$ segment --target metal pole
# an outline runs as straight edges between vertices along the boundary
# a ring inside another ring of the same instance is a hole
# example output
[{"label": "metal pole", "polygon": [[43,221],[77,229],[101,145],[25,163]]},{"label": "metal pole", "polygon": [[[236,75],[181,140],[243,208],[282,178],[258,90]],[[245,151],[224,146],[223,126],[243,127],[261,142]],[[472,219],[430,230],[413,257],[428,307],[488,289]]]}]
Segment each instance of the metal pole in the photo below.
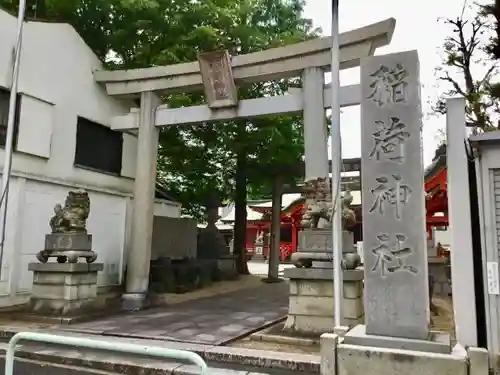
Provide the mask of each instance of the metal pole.
[{"label": "metal pole", "polygon": [[15,48],[15,54],[10,91],[9,106],[8,120],[5,145],[5,156],[2,175],[2,179],[0,207],[1,226],[0,231],[0,279],[2,275],[4,248],[6,228],[7,209],[8,199],[8,192],[11,172],[13,149],[13,139],[16,116],[16,110],[18,87],[18,81],[21,51],[22,47],[22,37],[25,14],[26,0],[20,0],[19,4],[18,15],[17,42]]},{"label": "metal pole", "polygon": [[333,256],[334,310],[334,327],[339,329],[342,325],[343,317],[342,305],[343,299],[342,250],[342,234],[341,215],[340,198],[342,159],[341,144],[340,114],[339,95],[340,84],[339,79],[339,34],[338,15],[339,7],[338,0],[332,0],[332,20],[331,75],[332,98],[331,113],[331,147],[332,169],[332,203],[334,207],[334,213],[332,229]]}]

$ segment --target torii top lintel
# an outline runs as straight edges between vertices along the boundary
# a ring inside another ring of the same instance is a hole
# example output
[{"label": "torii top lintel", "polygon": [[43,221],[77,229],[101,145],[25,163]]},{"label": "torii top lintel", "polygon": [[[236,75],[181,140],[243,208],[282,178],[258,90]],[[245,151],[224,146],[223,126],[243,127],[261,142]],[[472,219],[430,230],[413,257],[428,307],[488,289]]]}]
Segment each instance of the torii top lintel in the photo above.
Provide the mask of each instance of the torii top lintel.
[{"label": "torii top lintel", "polygon": [[[323,37],[291,45],[233,57],[231,62],[233,74],[236,84],[248,82],[261,82],[275,79],[288,78],[300,75],[304,69],[311,67],[318,67],[330,70],[332,37]],[[197,61],[171,65],[129,70],[107,71],[101,70],[94,72],[95,81],[104,84],[109,95],[120,96],[136,96],[145,91],[189,92],[203,89],[202,77],[200,71],[199,63]],[[339,38],[340,50],[340,68],[345,69],[359,66],[361,58],[373,55],[376,48],[390,44],[396,22],[393,17],[386,20],[340,34]]]}]

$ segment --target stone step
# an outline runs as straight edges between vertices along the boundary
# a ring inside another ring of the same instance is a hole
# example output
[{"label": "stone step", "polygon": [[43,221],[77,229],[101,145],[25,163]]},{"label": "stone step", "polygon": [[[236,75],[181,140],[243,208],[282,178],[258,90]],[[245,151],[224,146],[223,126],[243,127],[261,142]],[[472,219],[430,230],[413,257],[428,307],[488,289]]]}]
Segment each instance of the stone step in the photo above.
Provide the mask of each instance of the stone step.
[{"label": "stone step", "polygon": [[[118,346],[122,343],[130,343],[193,351],[200,355],[212,369],[211,373],[229,375],[246,375],[252,373],[275,375],[284,375],[300,373],[315,375],[319,373],[320,357],[316,355],[276,352],[242,348],[206,345],[154,340],[148,340],[74,333],[54,330],[47,331],[37,330],[36,332],[48,333],[74,337],[91,338],[114,343]],[[21,341],[16,351],[16,358],[19,358],[85,369],[132,375],[133,374],[149,375],[164,374],[199,374],[196,366],[176,361],[147,356],[141,356],[109,351],[98,351],[67,346]],[[0,334],[0,339],[5,342],[0,343],[0,354],[4,354],[7,346],[6,342],[17,332],[13,330],[4,329]]]}]

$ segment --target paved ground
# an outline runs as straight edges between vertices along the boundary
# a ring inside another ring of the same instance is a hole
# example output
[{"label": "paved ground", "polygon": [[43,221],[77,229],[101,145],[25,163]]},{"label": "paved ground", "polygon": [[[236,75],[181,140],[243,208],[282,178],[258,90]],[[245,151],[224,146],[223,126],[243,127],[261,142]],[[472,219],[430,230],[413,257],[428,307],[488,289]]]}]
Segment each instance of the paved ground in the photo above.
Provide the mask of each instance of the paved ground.
[{"label": "paved ground", "polygon": [[[49,365],[45,363],[36,362],[34,361],[22,360],[16,359],[14,365],[14,370],[13,375],[91,375],[102,374],[102,372],[94,372],[86,370],[74,368],[75,367],[59,366]],[[5,363],[4,359],[0,357],[0,375],[4,375],[5,373],[4,369]]]},{"label": "paved ground", "polygon": [[73,325],[66,330],[106,335],[125,336],[219,345],[257,329],[282,317],[286,316],[288,309],[288,286],[286,282],[274,284],[266,284],[253,288],[191,301],[154,309]]},{"label": "paved ground", "polygon": [[[268,272],[268,263],[263,260],[253,260],[249,262],[248,263],[248,268],[251,274],[261,276],[267,276]],[[291,264],[280,264],[279,267],[279,276],[283,277],[283,273],[285,268],[295,267]]]}]

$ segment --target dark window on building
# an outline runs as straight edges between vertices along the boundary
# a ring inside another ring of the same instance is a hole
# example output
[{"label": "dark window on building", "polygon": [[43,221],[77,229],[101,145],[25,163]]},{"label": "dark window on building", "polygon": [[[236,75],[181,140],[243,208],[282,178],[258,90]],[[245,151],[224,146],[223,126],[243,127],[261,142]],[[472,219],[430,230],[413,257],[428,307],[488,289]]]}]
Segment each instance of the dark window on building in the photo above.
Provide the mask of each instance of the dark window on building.
[{"label": "dark window on building", "polygon": [[[9,105],[10,97],[10,91],[6,89],[0,87],[0,147],[4,147],[6,142],[6,138],[8,121]],[[14,127],[13,148],[16,149],[17,143],[18,130],[21,99],[21,95],[17,94],[15,117]]]},{"label": "dark window on building", "polygon": [[121,132],[116,132],[107,127],[83,118],[79,117],[77,124],[75,159],[74,164],[77,166],[88,168],[98,171],[119,175],[121,174],[122,164],[123,136]]}]

